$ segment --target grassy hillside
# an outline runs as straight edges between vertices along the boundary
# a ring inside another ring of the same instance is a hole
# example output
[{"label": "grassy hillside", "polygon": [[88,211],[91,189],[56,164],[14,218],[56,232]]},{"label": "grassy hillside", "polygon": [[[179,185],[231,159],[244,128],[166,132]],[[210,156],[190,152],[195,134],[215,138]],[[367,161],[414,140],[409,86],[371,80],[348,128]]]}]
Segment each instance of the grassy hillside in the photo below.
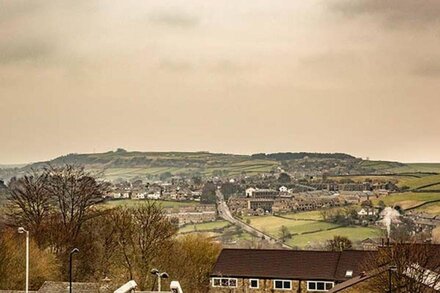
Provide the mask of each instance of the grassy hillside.
[{"label": "grassy hillside", "polygon": [[397,162],[363,160],[346,154],[318,153],[283,153],[242,155],[204,152],[151,152],[129,151],[120,149],[103,153],[81,154],[70,154],[45,162],[34,163],[21,168],[9,169],[0,169],[0,178],[7,180],[13,176],[21,175],[32,169],[44,168],[48,164],[55,165],[72,164],[85,166],[89,170],[99,172],[106,178],[111,180],[122,179],[129,179],[150,177],[157,178],[163,174],[192,176],[196,175],[203,176],[222,175],[231,176],[242,174],[251,175],[273,171],[282,166],[286,171],[316,174],[321,172],[341,176],[351,175],[382,176],[397,181],[421,177],[434,176],[433,172],[440,173],[440,164],[405,164]]},{"label": "grassy hillside", "polygon": [[15,171],[15,174],[10,175],[4,170],[0,170],[0,178],[9,178],[14,175],[20,175],[31,169],[36,169],[47,166],[49,164],[54,166],[68,164],[83,165],[89,170],[102,174],[105,178],[110,180],[123,179],[129,179],[151,177],[158,177],[162,174],[191,176],[196,175],[204,176],[219,175],[235,175],[245,173],[249,175],[266,172],[270,172],[280,165],[280,162],[270,159],[257,159],[247,155],[223,154],[219,153],[199,152],[149,152],[127,151],[120,149],[113,151],[103,153],[83,154],[71,154],[59,157],[50,161],[35,163]]},{"label": "grassy hillside", "polygon": [[[379,199],[383,200],[386,205],[391,206],[398,205],[404,209],[410,209],[418,206],[424,203],[434,201],[440,200],[440,193],[422,193],[409,192],[405,193],[398,193]],[[379,200],[377,199],[373,201],[376,205]]]},{"label": "grassy hillside", "polygon": [[404,186],[408,186],[411,190],[417,189],[421,189],[428,188],[434,185],[440,184],[440,175],[432,175],[428,176],[424,176],[420,178],[413,178],[409,177],[403,178],[400,179],[398,184],[400,187]]}]

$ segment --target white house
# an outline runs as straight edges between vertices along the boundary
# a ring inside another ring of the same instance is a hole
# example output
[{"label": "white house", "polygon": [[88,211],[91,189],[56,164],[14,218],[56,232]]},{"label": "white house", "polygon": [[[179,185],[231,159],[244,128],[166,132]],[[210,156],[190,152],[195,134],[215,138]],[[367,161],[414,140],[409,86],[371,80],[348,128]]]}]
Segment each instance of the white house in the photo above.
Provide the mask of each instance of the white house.
[{"label": "white house", "polygon": [[279,189],[280,192],[283,193],[287,193],[288,192],[288,188],[285,186],[281,186]]},{"label": "white house", "polygon": [[136,199],[145,199],[146,197],[146,193],[138,193],[133,197]]},{"label": "white house", "polygon": [[247,188],[245,192],[247,198],[248,197],[252,197],[253,195],[253,194],[256,190],[255,188],[249,187],[251,188]]},{"label": "white house", "polygon": [[154,193],[151,193],[147,195],[148,200],[149,199],[153,199],[156,200],[160,199],[160,193],[158,192]]},{"label": "white house", "polygon": [[357,215],[361,217],[370,216],[374,216],[375,214],[375,209],[369,209],[367,210],[363,208],[356,214],[359,214]]}]

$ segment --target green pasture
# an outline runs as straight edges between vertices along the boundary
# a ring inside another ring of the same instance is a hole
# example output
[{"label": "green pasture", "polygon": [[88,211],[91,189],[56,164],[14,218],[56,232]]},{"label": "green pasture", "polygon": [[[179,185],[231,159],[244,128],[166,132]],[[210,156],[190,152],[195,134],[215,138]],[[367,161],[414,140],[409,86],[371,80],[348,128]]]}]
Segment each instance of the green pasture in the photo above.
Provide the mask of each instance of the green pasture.
[{"label": "green pasture", "polygon": [[383,231],[378,228],[364,227],[352,226],[350,227],[342,227],[335,229],[322,231],[314,233],[298,235],[294,235],[291,240],[286,241],[288,245],[295,246],[302,248],[308,246],[308,245],[319,244],[319,243],[324,244],[327,240],[331,240],[335,236],[345,236],[353,242],[358,242],[363,240],[367,238],[374,238],[383,236]]},{"label": "green pasture", "polygon": [[220,220],[221,221],[205,222],[206,223],[190,224],[186,225],[179,229],[179,233],[199,232],[204,231],[212,231],[212,230],[224,228],[232,224],[226,221]]},{"label": "green pasture", "polygon": [[302,220],[289,219],[273,216],[254,216],[252,217],[246,217],[245,221],[250,220],[250,225],[255,228],[268,234],[276,238],[279,238],[280,230],[282,226],[286,226],[291,234],[299,234],[307,232],[315,231],[324,230],[337,227],[337,225],[330,223],[318,221]]},{"label": "green pasture", "polygon": [[377,204],[381,199],[388,206],[393,206],[398,205],[405,209],[411,208],[419,205],[425,202],[436,200],[440,200],[440,193],[420,193],[408,192],[406,193],[400,193],[394,194],[378,199],[373,199],[373,203]]},{"label": "green pasture", "polygon": [[400,179],[398,184],[400,187],[405,186],[411,187],[409,188],[411,189],[415,189],[420,188],[424,186],[437,183],[440,184],[440,175],[432,175],[430,176],[426,176],[419,178],[411,178],[407,177],[403,178]]}]

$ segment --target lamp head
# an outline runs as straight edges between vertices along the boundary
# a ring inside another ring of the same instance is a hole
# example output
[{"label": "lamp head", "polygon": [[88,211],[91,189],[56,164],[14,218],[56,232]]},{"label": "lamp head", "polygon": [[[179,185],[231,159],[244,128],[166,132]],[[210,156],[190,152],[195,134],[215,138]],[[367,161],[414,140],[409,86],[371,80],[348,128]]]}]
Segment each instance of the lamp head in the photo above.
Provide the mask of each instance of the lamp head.
[{"label": "lamp head", "polygon": [[155,268],[151,270],[151,274],[156,275],[160,274],[159,273],[159,270]]},{"label": "lamp head", "polygon": [[168,278],[169,278],[169,277],[168,273],[164,272],[160,274],[161,279],[162,278],[166,278],[164,279]]},{"label": "lamp head", "polygon": [[19,227],[18,229],[18,233],[22,234],[27,232],[23,227]]},{"label": "lamp head", "polygon": [[77,253],[80,251],[78,248],[73,248],[75,249],[72,249],[70,253],[72,254]]}]

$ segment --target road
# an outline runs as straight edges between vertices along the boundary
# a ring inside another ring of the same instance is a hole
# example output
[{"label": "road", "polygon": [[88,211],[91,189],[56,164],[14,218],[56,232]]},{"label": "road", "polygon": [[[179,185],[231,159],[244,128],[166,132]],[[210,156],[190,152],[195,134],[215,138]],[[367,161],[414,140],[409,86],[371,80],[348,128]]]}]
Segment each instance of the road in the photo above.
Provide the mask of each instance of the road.
[{"label": "road", "polygon": [[[223,194],[218,190],[216,191],[217,201],[217,206],[218,212],[220,217],[233,224],[252,235],[262,239],[264,238],[272,243],[281,243],[277,239],[260,231],[245,223],[235,218],[234,218],[227,205]],[[291,247],[283,243],[283,248],[291,249]]]}]

